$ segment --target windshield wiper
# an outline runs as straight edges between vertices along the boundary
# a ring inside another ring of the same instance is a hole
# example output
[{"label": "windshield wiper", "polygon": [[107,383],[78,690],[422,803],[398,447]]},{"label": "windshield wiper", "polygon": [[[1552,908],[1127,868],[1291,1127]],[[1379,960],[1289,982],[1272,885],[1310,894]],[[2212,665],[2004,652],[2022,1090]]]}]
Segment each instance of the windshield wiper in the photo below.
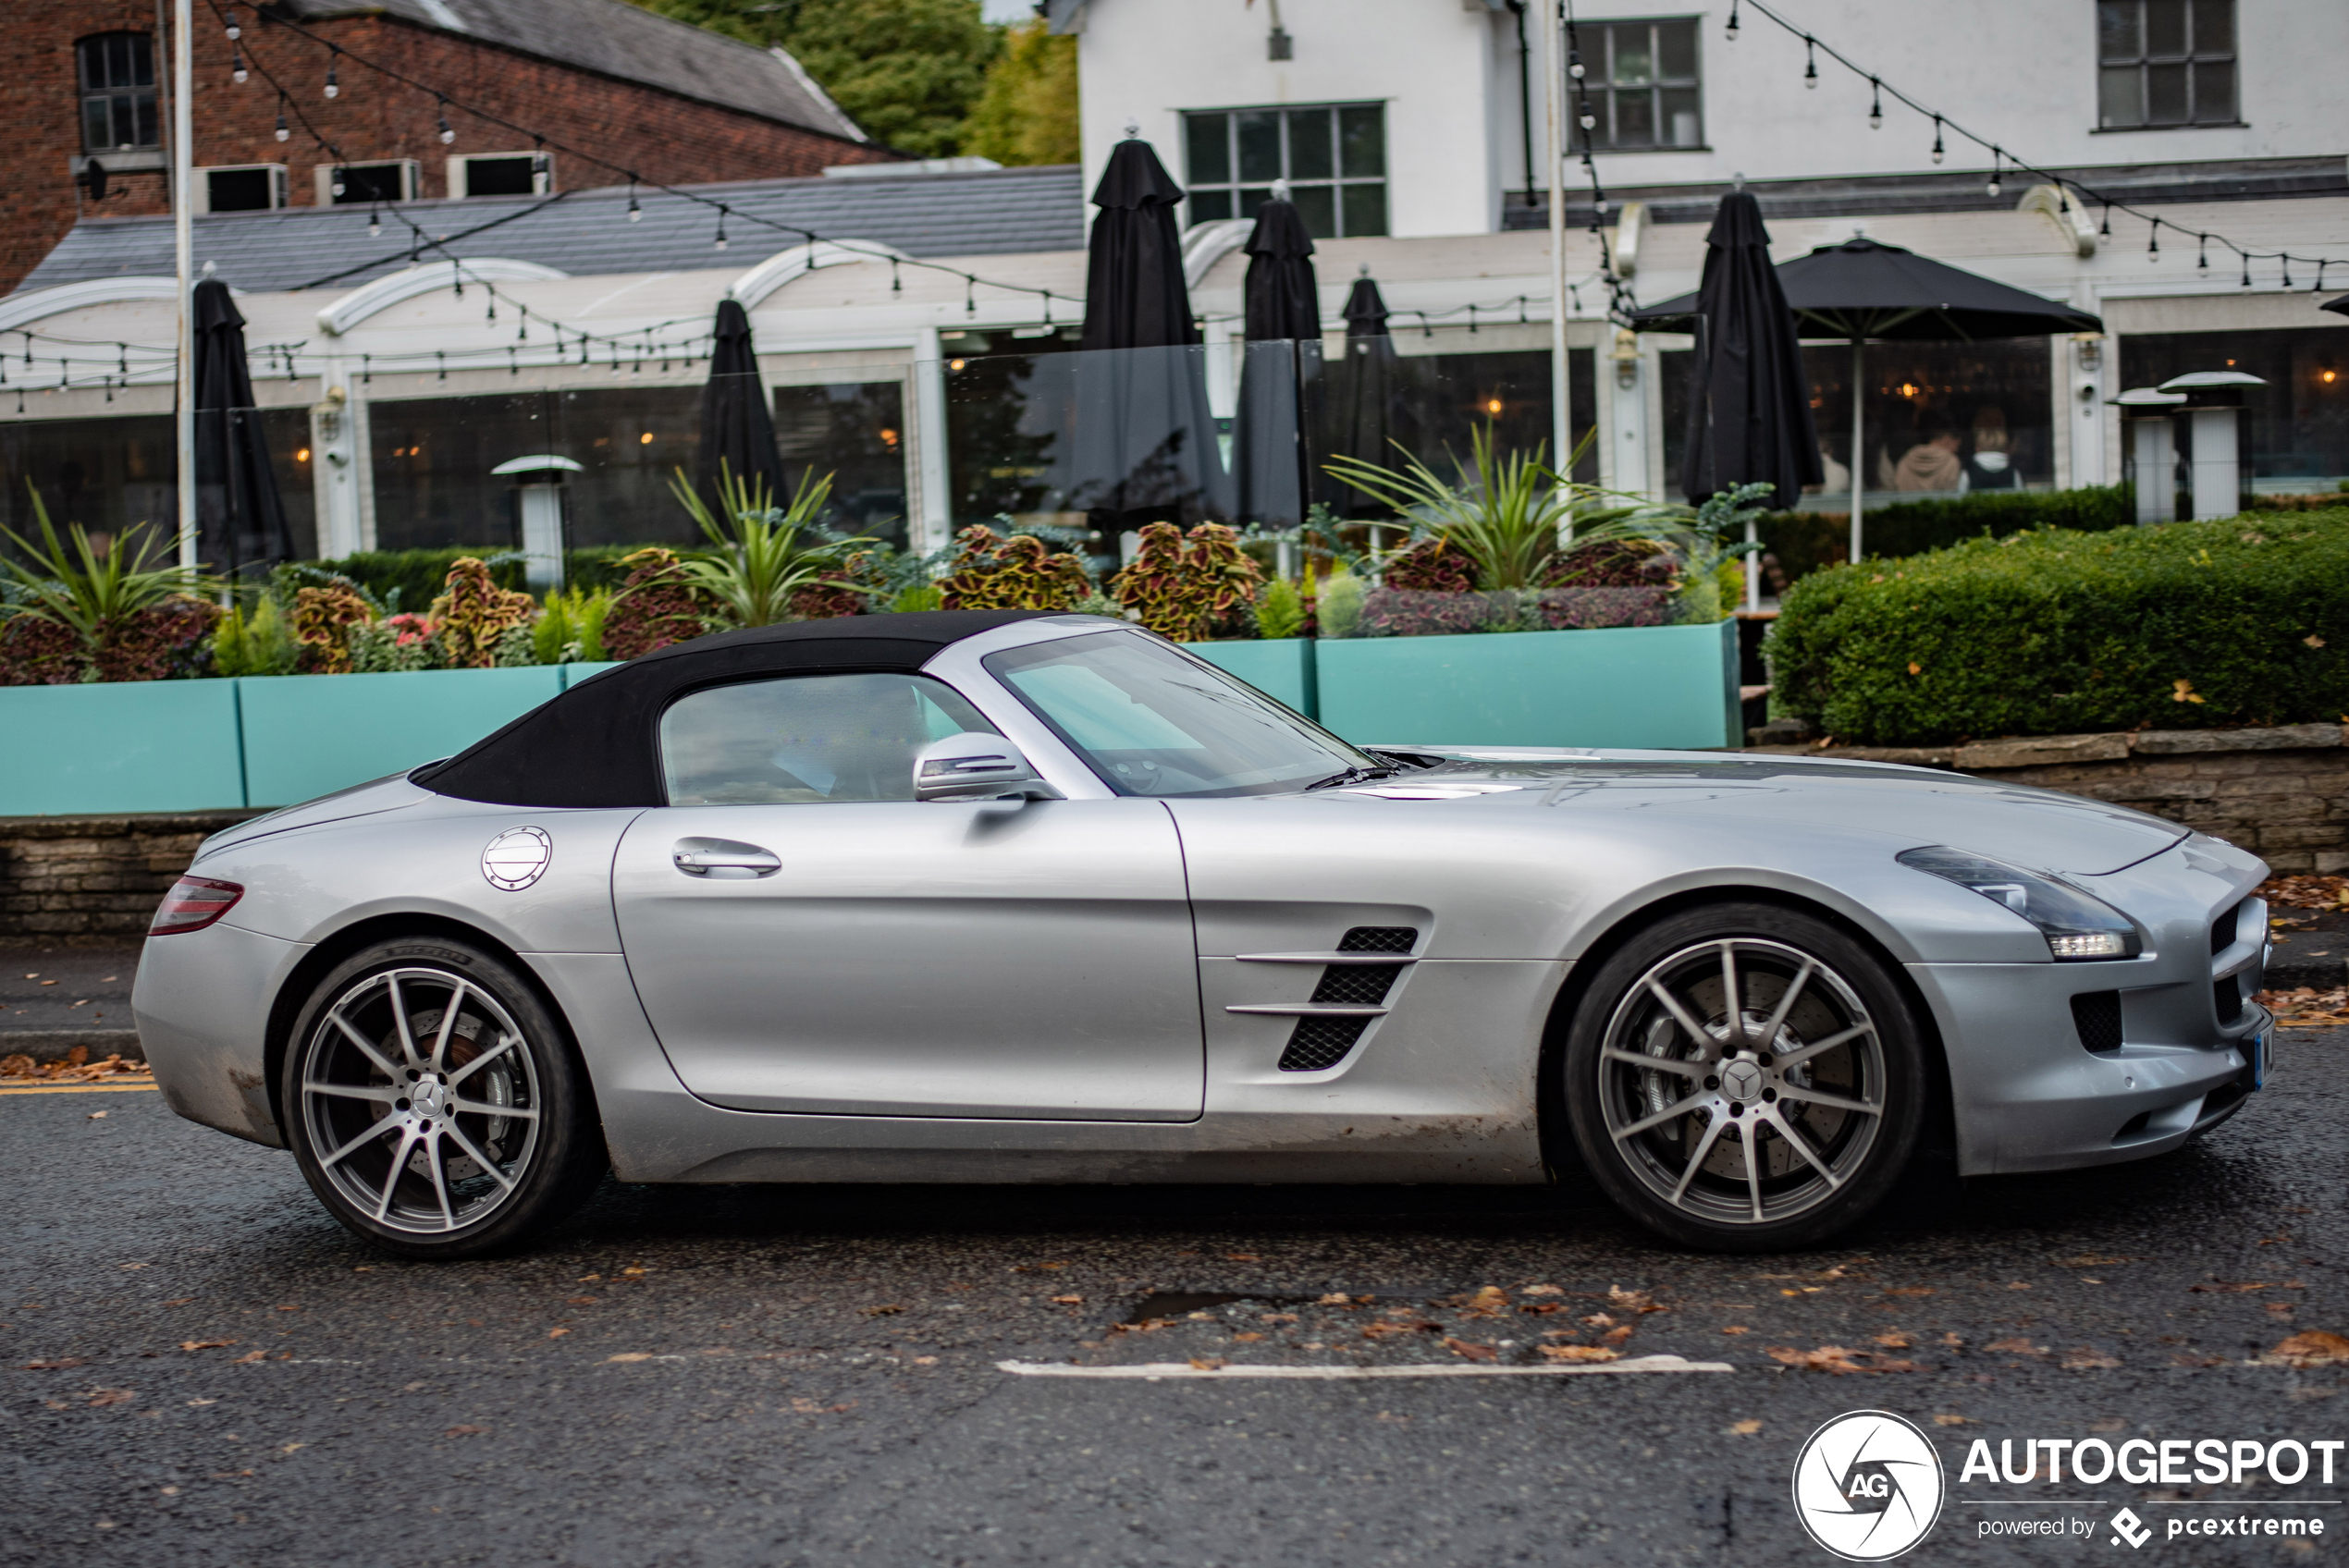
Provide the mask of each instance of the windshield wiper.
[{"label": "windshield wiper", "polygon": [[1354,766],[1302,787],[1307,792],[1389,777],[1400,770],[1392,766],[1375,767]]}]

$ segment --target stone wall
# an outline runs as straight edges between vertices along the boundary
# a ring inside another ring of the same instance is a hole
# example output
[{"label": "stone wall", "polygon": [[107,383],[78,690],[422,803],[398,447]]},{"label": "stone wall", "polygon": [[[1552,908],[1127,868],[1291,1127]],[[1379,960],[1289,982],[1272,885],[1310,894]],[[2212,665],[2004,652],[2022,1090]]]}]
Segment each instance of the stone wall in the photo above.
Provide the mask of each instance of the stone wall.
[{"label": "stone wall", "polygon": [[2259,855],[2278,872],[2333,874],[2349,870],[2349,724],[2307,725],[2218,730],[2161,730],[1994,740],[1940,748],[1766,747],[1759,751],[1911,764],[2056,790],[2134,807],[2217,837]]},{"label": "stone wall", "polygon": [[41,946],[98,946],[141,941],[163,895],[188,864],[203,838],[261,813],[242,810],[183,815],[0,818],[0,942]]}]

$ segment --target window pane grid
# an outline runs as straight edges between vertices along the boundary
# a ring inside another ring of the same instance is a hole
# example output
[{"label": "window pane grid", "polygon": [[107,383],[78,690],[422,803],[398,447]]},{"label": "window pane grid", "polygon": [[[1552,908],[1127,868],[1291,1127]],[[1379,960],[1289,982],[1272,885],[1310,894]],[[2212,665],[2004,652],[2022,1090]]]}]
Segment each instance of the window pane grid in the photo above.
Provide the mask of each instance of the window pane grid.
[{"label": "window pane grid", "polygon": [[1350,104],[1235,110],[1187,114],[1184,131],[1191,224],[1249,216],[1270,197],[1273,180],[1285,178],[1309,233],[1319,239],[1387,233],[1383,104]]},{"label": "window pane grid", "polygon": [[[1572,145],[1610,150],[1692,149],[1703,146],[1697,26],[1694,18],[1581,23],[1575,33],[1586,75],[1580,86],[1568,83],[1571,111],[1578,116],[1571,128]],[[1594,125],[1584,129],[1578,119],[1586,106]]]},{"label": "window pane grid", "polygon": [[2233,0],[2098,0],[2099,127],[2108,129],[2235,123],[2238,117]]},{"label": "window pane grid", "polygon": [[143,148],[160,145],[152,42],[147,34],[117,33],[81,39],[76,47],[78,77],[81,94],[82,140],[85,152],[96,153],[128,147]]}]

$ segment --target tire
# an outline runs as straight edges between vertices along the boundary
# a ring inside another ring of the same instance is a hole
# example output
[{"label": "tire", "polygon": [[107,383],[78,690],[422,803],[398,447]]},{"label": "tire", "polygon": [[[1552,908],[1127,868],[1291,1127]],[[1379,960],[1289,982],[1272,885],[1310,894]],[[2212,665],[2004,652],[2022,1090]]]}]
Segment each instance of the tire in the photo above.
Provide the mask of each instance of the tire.
[{"label": "tire", "polygon": [[296,1021],[281,1075],[280,1106],[289,1145],[312,1190],[343,1225],[387,1252],[424,1259],[476,1257],[502,1252],[571,1214],[593,1191],[609,1165],[590,1084],[567,1034],[547,1003],[509,963],[461,940],[414,937],[376,943],[343,961],[320,981]]},{"label": "tire", "polygon": [[[1854,1225],[1884,1198],[1917,1154],[1934,1082],[1917,1014],[1886,961],[1824,919],[1774,905],[1738,901],[1701,907],[1666,917],[1636,933],[1600,962],[1568,1032],[1559,1090],[1579,1154],[1605,1192],[1634,1219],[1677,1243],[1708,1251],[1755,1253],[1810,1247]],[[1730,984],[1736,984],[1739,1029],[1728,1026]]]}]

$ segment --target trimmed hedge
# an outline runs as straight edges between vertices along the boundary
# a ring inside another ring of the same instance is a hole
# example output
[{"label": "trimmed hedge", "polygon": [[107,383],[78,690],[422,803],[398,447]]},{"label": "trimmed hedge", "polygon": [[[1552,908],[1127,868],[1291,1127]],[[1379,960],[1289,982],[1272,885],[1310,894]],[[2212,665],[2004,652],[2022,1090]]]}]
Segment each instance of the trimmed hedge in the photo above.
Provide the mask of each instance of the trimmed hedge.
[{"label": "trimmed hedge", "polygon": [[[1900,558],[1950,546],[1985,533],[2001,537],[2041,525],[2096,532],[2129,525],[2134,519],[2133,491],[2124,484],[2055,491],[1991,491],[1942,499],[1895,503],[1869,509],[1864,516],[1864,548],[1869,558]],[[1849,543],[1849,512],[1780,511],[1760,518],[1756,529],[1766,551],[1775,556],[1789,583],[1822,568],[1842,563]]]},{"label": "trimmed hedge", "polygon": [[[363,553],[337,559],[304,563],[320,570],[348,577],[381,601],[398,590],[397,610],[421,614],[442,591],[452,562],[468,555],[489,562],[493,580],[501,587],[517,590],[525,587],[523,558],[507,545],[479,545]],[[617,562],[643,545],[591,546],[566,552],[567,581],[571,586],[617,589],[627,574]]]},{"label": "trimmed hedge", "polygon": [[1791,586],[1764,648],[1773,674],[1772,710],[1851,744],[1924,745],[1997,736],[2334,721],[2349,717],[2349,508],[2294,514],[2269,513],[2104,533],[2046,529],[1903,559],[1825,569]]}]

